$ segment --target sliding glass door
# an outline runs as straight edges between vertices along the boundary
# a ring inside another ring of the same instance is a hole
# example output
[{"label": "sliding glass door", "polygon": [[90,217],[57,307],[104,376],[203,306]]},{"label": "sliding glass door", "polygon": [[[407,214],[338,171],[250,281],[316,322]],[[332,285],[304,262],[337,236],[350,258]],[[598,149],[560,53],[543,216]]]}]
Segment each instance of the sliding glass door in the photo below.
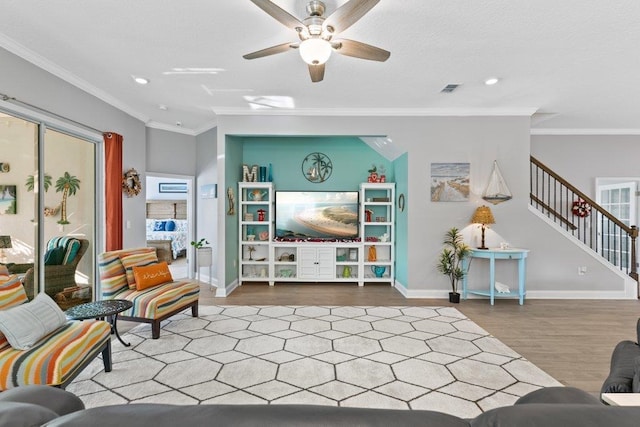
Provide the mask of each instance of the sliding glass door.
[{"label": "sliding glass door", "polygon": [[96,143],[58,129],[54,129],[41,122],[17,117],[6,113],[0,115],[0,163],[7,163],[9,171],[0,174],[0,211],[0,236],[10,236],[11,247],[3,249],[0,255],[0,263],[6,263],[11,273],[22,275],[25,288],[30,298],[40,292],[48,293],[63,309],[92,300],[95,286],[96,196]]},{"label": "sliding glass door", "polygon": [[[93,295],[95,231],[95,195],[95,144],[71,135],[47,128],[44,135],[44,165],[45,177],[49,177],[51,183],[45,193],[43,210],[44,214],[44,241],[43,256],[51,258],[52,248],[65,246],[70,259],[64,259],[62,265],[45,265],[50,262],[56,264],[58,260],[45,261],[44,274],[44,291],[53,297],[63,309],[91,300]],[[70,246],[70,239],[79,240],[78,252],[71,258],[74,248]]]}]

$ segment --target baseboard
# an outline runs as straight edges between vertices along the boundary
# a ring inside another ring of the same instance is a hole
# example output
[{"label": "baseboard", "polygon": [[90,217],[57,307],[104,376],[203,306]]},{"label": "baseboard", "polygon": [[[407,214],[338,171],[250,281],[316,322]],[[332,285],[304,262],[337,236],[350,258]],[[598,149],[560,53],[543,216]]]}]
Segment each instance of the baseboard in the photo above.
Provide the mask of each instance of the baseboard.
[{"label": "baseboard", "polygon": [[619,291],[589,291],[585,290],[581,291],[565,291],[543,290],[538,291],[534,290],[528,291],[525,298],[536,299],[613,299],[617,299],[621,300],[626,299],[637,299],[635,295],[631,295],[626,291],[621,290]]},{"label": "baseboard", "polygon": [[[616,299],[620,300],[629,299],[637,299],[636,293],[631,293],[627,290],[611,291],[590,291],[586,290],[580,291],[531,290],[527,290],[525,299],[553,299]],[[449,291],[440,289],[413,290],[407,289],[405,285],[396,281],[395,286],[398,291],[407,299],[449,299]],[[488,300],[488,297],[468,294],[466,299],[484,299]],[[503,299],[497,292],[496,293],[496,299]],[[514,296],[508,299],[516,299]]]},{"label": "baseboard", "polygon": [[216,293],[215,297],[226,297],[230,295],[238,286],[238,281],[237,279],[232,282],[228,284],[225,286],[218,286],[216,289]]}]

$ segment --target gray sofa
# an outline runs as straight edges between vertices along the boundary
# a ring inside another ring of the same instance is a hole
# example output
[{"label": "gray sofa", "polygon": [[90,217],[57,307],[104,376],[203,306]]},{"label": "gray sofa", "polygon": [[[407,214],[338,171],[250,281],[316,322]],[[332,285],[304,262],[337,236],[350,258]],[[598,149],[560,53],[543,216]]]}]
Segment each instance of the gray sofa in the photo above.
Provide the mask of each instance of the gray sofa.
[{"label": "gray sofa", "polygon": [[604,405],[595,397],[578,389],[567,387],[553,387],[537,390],[522,397],[512,406],[497,408],[486,412],[471,420],[464,419],[435,411],[371,409],[304,405],[193,405],[137,404],[108,406],[85,409],[79,398],[67,391],[45,386],[24,386],[0,393],[0,426],[20,427],[24,426],[109,427],[136,426],[171,427],[182,425],[191,427],[210,426],[232,426],[236,427],[255,426],[265,427],[394,426],[481,427],[516,426],[567,427],[576,426],[585,427],[598,426],[637,427],[640,416],[640,407],[616,407]]},{"label": "gray sofa", "polygon": [[619,342],[614,349],[611,358],[610,372],[601,389],[601,393],[630,393],[628,392],[640,393],[640,320],[639,318],[636,327],[637,335],[636,342],[628,340]]}]

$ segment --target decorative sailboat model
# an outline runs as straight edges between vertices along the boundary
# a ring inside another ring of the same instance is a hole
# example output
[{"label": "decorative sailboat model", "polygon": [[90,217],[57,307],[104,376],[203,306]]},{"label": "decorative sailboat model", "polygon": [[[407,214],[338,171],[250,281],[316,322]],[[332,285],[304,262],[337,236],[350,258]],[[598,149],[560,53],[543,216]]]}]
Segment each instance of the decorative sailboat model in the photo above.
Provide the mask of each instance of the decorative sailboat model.
[{"label": "decorative sailboat model", "polygon": [[497,161],[494,160],[494,166],[487,186],[482,196],[483,199],[490,203],[496,205],[502,202],[510,200],[512,196],[500,171],[497,164]]}]

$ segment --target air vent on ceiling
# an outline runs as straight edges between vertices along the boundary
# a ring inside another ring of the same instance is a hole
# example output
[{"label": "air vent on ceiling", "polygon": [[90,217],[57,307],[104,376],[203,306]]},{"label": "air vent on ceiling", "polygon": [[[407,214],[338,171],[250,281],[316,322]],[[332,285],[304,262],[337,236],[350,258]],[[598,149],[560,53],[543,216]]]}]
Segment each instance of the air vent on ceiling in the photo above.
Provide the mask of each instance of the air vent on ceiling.
[{"label": "air vent on ceiling", "polygon": [[443,93],[450,93],[457,89],[460,85],[461,84],[448,84],[440,91]]}]

